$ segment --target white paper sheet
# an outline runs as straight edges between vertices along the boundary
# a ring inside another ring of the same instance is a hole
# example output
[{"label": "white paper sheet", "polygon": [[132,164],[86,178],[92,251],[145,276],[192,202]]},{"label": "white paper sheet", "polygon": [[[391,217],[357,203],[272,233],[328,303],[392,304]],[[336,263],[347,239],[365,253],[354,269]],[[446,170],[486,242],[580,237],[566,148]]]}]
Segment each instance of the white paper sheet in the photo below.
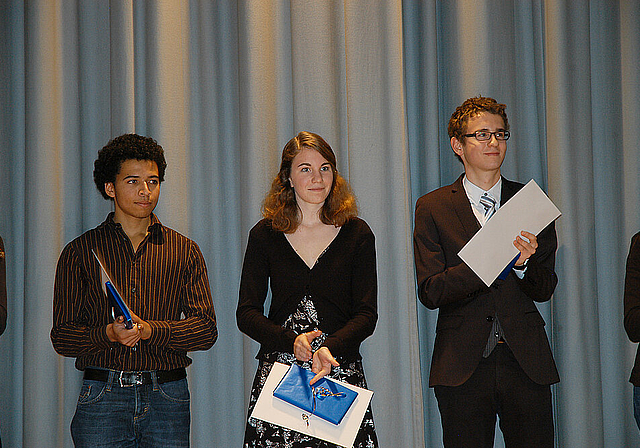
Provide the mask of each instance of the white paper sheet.
[{"label": "white paper sheet", "polygon": [[488,287],[494,281],[519,252],[512,243],[522,230],[527,231],[536,235],[562,214],[541,189],[534,180],[531,180],[500,208],[460,251],[458,255],[483,281]]},{"label": "white paper sheet", "polygon": [[367,408],[373,395],[372,391],[357,387],[341,381],[337,382],[357,392],[358,396],[339,425],[335,425],[313,415],[309,416],[309,426],[302,418],[303,410],[273,396],[273,391],[287,371],[290,366],[280,363],[275,363],[272,368],[250,417],[266,421],[273,424],[281,426],[348,448],[352,447]]}]

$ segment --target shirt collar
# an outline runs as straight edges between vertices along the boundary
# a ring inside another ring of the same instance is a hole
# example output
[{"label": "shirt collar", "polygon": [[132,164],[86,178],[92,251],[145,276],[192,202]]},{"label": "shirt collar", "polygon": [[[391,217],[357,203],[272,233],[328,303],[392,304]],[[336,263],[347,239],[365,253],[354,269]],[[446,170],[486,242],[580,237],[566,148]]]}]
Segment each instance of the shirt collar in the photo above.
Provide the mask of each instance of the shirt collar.
[{"label": "shirt collar", "polygon": [[[154,234],[160,232],[163,226],[159,220],[153,212],[150,218],[150,224],[148,228],[149,233]],[[115,212],[110,212],[105,220],[105,224],[115,229],[122,229],[121,224],[114,221]]]},{"label": "shirt collar", "polygon": [[480,206],[479,201],[483,194],[487,193],[496,200],[496,211],[500,204],[502,181],[502,177],[500,177],[496,183],[490,189],[486,191],[474,184],[469,180],[465,174],[463,181],[463,185],[466,193],[471,203],[475,206]]}]

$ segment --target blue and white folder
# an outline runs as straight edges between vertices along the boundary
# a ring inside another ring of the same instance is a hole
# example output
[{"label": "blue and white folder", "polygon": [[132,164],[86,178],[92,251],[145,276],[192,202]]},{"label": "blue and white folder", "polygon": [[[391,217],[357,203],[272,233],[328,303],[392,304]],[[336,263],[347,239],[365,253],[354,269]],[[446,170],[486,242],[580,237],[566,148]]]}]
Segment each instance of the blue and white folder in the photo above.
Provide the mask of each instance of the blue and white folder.
[{"label": "blue and white folder", "polygon": [[[309,413],[296,406],[276,397],[273,392],[289,370],[289,365],[275,362],[263,387],[250,417],[261,420],[318,438],[343,447],[352,447],[374,392],[341,381],[331,380],[355,392],[357,396],[339,424],[334,424],[314,414]],[[303,417],[306,413],[307,419]]]},{"label": "blue and white folder", "polygon": [[109,300],[112,307],[112,315],[115,321],[116,317],[123,316],[125,328],[129,329],[133,328],[133,322],[130,311],[119,292],[111,280],[105,268],[103,263],[95,250],[92,249],[92,252],[99,264],[101,269],[101,280],[102,288]]},{"label": "blue and white folder", "polygon": [[335,425],[339,425],[345,415],[356,398],[358,393],[328,378],[324,377],[319,380],[312,386],[308,383],[316,376],[311,370],[305,369],[295,363],[290,366],[288,371],[273,392],[274,396],[294,405]]}]

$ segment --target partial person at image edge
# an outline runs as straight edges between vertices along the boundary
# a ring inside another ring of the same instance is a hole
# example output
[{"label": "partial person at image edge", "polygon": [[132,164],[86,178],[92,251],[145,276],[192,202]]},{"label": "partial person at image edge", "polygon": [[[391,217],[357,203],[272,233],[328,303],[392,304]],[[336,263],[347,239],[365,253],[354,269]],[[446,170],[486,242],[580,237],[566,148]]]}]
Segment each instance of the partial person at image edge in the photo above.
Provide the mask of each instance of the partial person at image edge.
[{"label": "partial person at image edge", "polygon": [[[626,270],[624,288],[624,326],[629,339],[633,342],[640,342],[640,232],[635,234],[632,238],[626,264]],[[633,402],[634,416],[637,424],[640,430],[640,346],[637,351],[634,364],[629,381],[633,384]]]},{"label": "partial person at image edge", "polygon": [[6,329],[7,317],[7,300],[6,277],[6,265],[4,243],[0,235],[0,335],[2,335]]}]

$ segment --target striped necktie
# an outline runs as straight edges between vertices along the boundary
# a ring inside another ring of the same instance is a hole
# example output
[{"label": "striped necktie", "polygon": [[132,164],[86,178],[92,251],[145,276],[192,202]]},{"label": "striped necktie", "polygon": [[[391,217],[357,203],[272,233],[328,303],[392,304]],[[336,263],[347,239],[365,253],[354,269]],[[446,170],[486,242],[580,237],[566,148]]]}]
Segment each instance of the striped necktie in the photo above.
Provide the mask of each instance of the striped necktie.
[{"label": "striped necktie", "polygon": [[484,214],[485,218],[485,222],[494,214],[495,210],[496,200],[485,192],[481,198],[480,198],[479,202],[485,208]]},{"label": "striped necktie", "polygon": [[[497,315],[492,324],[492,328],[482,357],[486,358],[490,355],[499,342],[504,336],[503,331],[498,320]],[[485,192],[478,202],[484,207],[485,211],[484,210],[485,224],[495,212],[496,201],[493,197],[486,193]]]}]

